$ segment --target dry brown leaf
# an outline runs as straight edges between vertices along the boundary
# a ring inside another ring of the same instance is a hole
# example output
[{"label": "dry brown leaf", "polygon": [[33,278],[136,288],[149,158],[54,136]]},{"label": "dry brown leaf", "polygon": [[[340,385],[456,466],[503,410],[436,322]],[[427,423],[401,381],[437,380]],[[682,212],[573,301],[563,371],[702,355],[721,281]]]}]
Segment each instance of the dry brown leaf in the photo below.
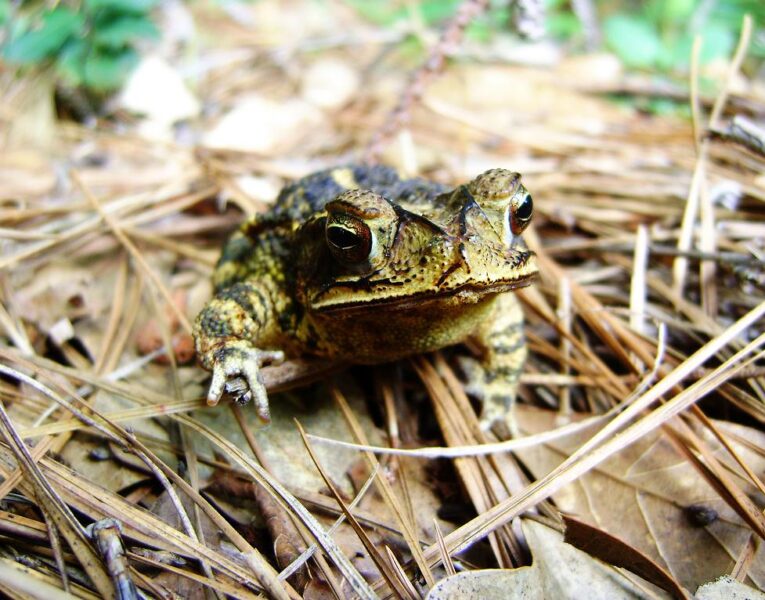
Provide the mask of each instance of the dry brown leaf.
[{"label": "dry brown leaf", "polygon": [[[674,448],[664,433],[654,433],[633,444],[586,475],[552,496],[559,508],[618,536],[647,554],[670,572],[685,587],[692,590],[719,574],[727,573],[732,567],[738,554],[747,542],[750,532],[738,516],[714,491]],[[534,448],[517,451],[519,456],[536,477],[541,477],[556,466],[592,434],[586,432]],[[552,428],[557,417],[557,413],[524,407],[518,413],[522,432],[532,433]],[[765,457],[734,442],[734,446],[742,453],[747,463],[757,471],[765,471]],[[759,551],[748,574],[759,585],[765,583],[765,556]],[[694,523],[693,513],[699,505],[716,512],[717,518],[707,525]],[[745,439],[754,440],[756,444],[765,444],[765,434],[746,428]],[[755,487],[739,482],[751,494],[756,494]],[[720,445],[708,440],[721,457]]]},{"label": "dry brown leaf", "polygon": [[464,598],[479,598],[487,600],[576,600],[584,598],[621,600],[663,597],[649,594],[646,590],[638,587],[618,571],[563,542],[562,534],[538,522],[525,520],[522,525],[533,558],[531,566],[514,569],[493,569],[468,571],[442,579],[427,595],[427,600],[452,600]]},{"label": "dry brown leaf", "polygon": [[564,514],[563,518],[565,526],[564,541],[596,558],[616,567],[624,568],[663,589],[679,600],[690,600],[690,596],[669,573],[645,555],[619,538],[584,522]]},{"label": "dry brown leaf", "polygon": [[[271,397],[271,425],[263,427],[254,411],[246,406],[242,411],[262,450],[270,470],[277,479],[284,482],[291,489],[318,492],[324,489],[324,484],[304,448],[294,421],[298,419],[309,432],[322,432],[329,437],[351,441],[343,418],[326,394],[313,394],[312,398],[301,398],[294,394],[285,393]],[[345,496],[352,496],[353,490],[346,474],[357,457],[357,452],[343,451],[317,446],[316,451],[323,465],[335,483]],[[229,410],[206,410],[196,413],[197,418],[241,448],[246,448],[248,444]],[[367,433],[375,440],[381,441],[380,433],[366,413],[362,398],[355,393],[351,402]],[[203,455],[211,455],[209,447],[198,439],[197,451]]]},{"label": "dry brown leaf", "polygon": [[115,592],[113,584],[105,570],[104,565],[87,537],[83,527],[76,518],[70,508],[63,500],[61,487],[53,484],[34,460],[28,448],[18,435],[4,408],[0,403],[0,429],[11,454],[24,473],[26,480],[23,487],[28,497],[35,499],[46,520],[52,539],[57,541],[59,535],[65,540],[77,559],[80,565],[87,574],[99,593],[110,598]]},{"label": "dry brown leaf", "polygon": [[715,581],[705,584],[698,589],[695,595],[696,600],[765,600],[765,596],[762,592],[733,579],[727,576],[723,576]]},{"label": "dry brown leaf", "polygon": [[[0,199],[5,200],[17,198],[23,198],[27,200],[52,192],[56,183],[55,175],[51,163],[45,153],[38,152],[26,148],[0,153]],[[12,214],[12,207],[4,204],[1,212]],[[45,235],[38,231],[31,230],[30,235]],[[17,236],[19,231],[14,232]]]},{"label": "dry brown leaf", "polygon": [[284,102],[254,94],[242,100],[222,117],[215,127],[208,132],[204,139],[204,145],[210,148],[244,151],[262,155],[277,154],[301,140],[307,130],[315,132],[325,125],[321,111],[310,104],[298,99],[291,99]]}]

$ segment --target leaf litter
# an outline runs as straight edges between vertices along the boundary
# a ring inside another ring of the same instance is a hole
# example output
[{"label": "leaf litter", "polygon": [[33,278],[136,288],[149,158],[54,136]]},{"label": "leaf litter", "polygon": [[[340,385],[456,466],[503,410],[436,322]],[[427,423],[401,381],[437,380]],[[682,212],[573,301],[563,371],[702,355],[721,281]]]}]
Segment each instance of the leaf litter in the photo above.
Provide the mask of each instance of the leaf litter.
[{"label": "leaf litter", "polygon": [[[106,595],[127,580],[149,596],[215,594],[246,598],[261,592],[279,598],[346,596],[436,597],[455,582],[540,593],[568,563],[572,586],[619,585],[610,597],[682,597],[702,586],[765,588],[762,427],[765,401],[762,273],[765,185],[756,128],[737,133],[742,118],[755,122],[765,114],[763,85],[740,74],[748,28],[715,97],[699,96],[694,82],[677,96],[693,108],[694,122],[614,104],[605,92],[651,93],[607,55],[559,56],[544,67],[508,58],[499,42],[492,57],[476,60],[471,45],[430,46],[448,62],[424,72],[397,45],[405,35],[424,33],[413,21],[392,34],[372,25],[345,4],[290,3],[306,18],[285,23],[278,2],[243,4],[234,17],[205,4],[185,8],[215,44],[194,58],[167,48],[162,67],[193,75],[172,80],[186,107],[182,114],[127,115],[135,101],[93,129],[55,120],[42,103],[23,101],[50,87],[44,80],[15,81],[0,97],[0,117],[11,129],[0,147],[0,397],[2,401],[0,589],[24,598],[31,582],[80,597]],[[245,215],[265,209],[284,180],[357,157],[364,147],[402,171],[458,183],[491,166],[518,169],[534,195],[537,214],[527,240],[542,264],[539,282],[522,292],[530,353],[517,410],[522,437],[504,444],[481,430],[460,379],[460,348],[374,370],[300,360],[264,371],[274,406],[274,423],[263,431],[249,410],[204,406],[206,374],[190,360],[188,325],[210,294],[209,278],[223,239]],[[594,526],[592,557],[562,542],[565,515]],[[120,527],[105,534],[120,559],[99,555],[83,526],[109,518]],[[465,2],[445,30],[454,42],[477,3]],[[389,445],[398,456],[373,450]]]}]

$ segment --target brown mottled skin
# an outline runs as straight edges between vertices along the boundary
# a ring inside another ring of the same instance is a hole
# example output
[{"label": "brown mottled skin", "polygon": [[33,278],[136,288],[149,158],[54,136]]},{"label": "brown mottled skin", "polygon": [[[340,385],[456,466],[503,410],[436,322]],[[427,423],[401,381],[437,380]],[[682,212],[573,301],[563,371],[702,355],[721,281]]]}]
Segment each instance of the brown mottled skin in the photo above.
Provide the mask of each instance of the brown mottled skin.
[{"label": "brown mottled skin", "polygon": [[267,395],[259,377],[259,367],[287,356],[316,355],[360,363],[379,363],[448,346],[472,337],[485,352],[472,374],[471,389],[483,397],[482,425],[509,418],[525,353],[520,305],[509,291],[528,284],[537,272],[533,254],[527,250],[519,236],[531,218],[532,202],[517,173],[493,169],[454,189],[421,179],[401,179],[393,169],[381,166],[350,166],[314,173],[283,188],[272,210],[247,222],[227,241],[214,275],[215,296],[197,317],[194,334],[197,352],[204,366],[214,373],[207,402],[215,405],[225,389],[244,402],[253,397],[260,417],[269,419]]}]

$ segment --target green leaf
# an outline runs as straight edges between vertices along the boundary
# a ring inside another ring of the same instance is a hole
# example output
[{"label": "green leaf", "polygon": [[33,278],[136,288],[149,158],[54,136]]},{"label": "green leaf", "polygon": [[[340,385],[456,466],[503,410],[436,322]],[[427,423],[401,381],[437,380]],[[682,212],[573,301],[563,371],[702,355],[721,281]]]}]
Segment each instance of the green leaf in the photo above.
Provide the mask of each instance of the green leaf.
[{"label": "green leaf", "polygon": [[118,48],[126,46],[140,38],[156,38],[160,35],[157,27],[147,17],[136,15],[123,15],[103,23],[95,22],[92,37],[94,44],[99,46],[111,48]]},{"label": "green leaf", "polygon": [[426,24],[430,24],[439,23],[454,15],[461,0],[424,0],[420,5],[419,9]]},{"label": "green leaf", "polygon": [[40,26],[35,29],[25,31],[13,39],[6,45],[3,55],[10,62],[24,65],[39,63],[52,56],[72,37],[81,34],[85,23],[83,16],[66,7],[60,6],[43,15]]},{"label": "green leaf", "polygon": [[646,108],[651,114],[663,116],[680,115],[685,105],[666,98],[649,98]]},{"label": "green leaf", "polygon": [[397,46],[398,51],[403,59],[415,63],[424,59],[426,48],[423,46],[421,38],[414,36],[406,36]]},{"label": "green leaf", "polygon": [[703,64],[719,58],[727,57],[731,55],[736,41],[734,32],[721,24],[710,22],[702,30],[702,46],[700,54],[700,62]]},{"label": "green leaf", "polygon": [[87,55],[84,65],[84,85],[95,91],[104,92],[115,90],[120,86],[138,62],[138,55],[136,51],[130,48],[126,48],[117,52],[94,50]]},{"label": "green leaf", "polygon": [[76,87],[83,84],[85,76],[85,60],[90,49],[90,45],[82,39],[75,39],[69,41],[62,49],[59,54],[56,61],[56,71],[64,83],[72,87]]},{"label": "green leaf", "polygon": [[[699,56],[699,64],[705,64],[717,59],[729,57],[732,53],[735,42],[734,32],[721,24],[713,23],[708,23],[700,33],[702,40],[702,44]],[[694,37],[693,33],[685,33],[678,41],[672,50],[671,55],[672,67],[688,67],[690,63],[692,46]]]},{"label": "green leaf", "polygon": [[765,4],[760,0],[737,0],[725,2],[715,2],[711,12],[711,18],[719,22],[723,22],[732,28],[740,28],[744,14],[748,13],[752,16],[755,23],[761,26],[765,21]]},{"label": "green leaf", "polygon": [[662,52],[662,44],[658,32],[648,21],[636,16],[617,14],[607,19],[604,25],[605,38],[608,45],[621,59],[628,67],[639,68],[648,68],[654,65]]},{"label": "green leaf", "polygon": [[645,6],[642,13],[653,23],[663,29],[667,25],[682,23],[690,18],[696,8],[697,0],[650,0]]},{"label": "green leaf", "polygon": [[147,13],[157,5],[158,0],[84,0],[84,8],[91,13],[96,11],[105,9],[120,13],[135,14]]},{"label": "green leaf", "polygon": [[664,20],[674,23],[681,23],[687,21],[692,15],[696,8],[697,0],[667,0],[664,4],[664,9],[663,16]]},{"label": "green leaf", "polygon": [[688,69],[690,64],[692,47],[694,38],[694,34],[690,32],[685,32],[676,42],[671,48],[668,48],[661,60],[661,65],[665,70],[675,68]]},{"label": "green leaf", "polygon": [[465,31],[465,37],[467,39],[482,43],[488,43],[491,38],[493,30],[490,23],[484,20],[476,20],[468,26]]},{"label": "green leaf", "polygon": [[562,13],[552,14],[546,19],[546,26],[548,34],[557,39],[568,39],[582,32],[582,26],[581,22],[576,16],[569,12],[560,12]]},{"label": "green leaf", "polygon": [[649,0],[643,4],[642,11],[642,16],[656,26],[660,25],[662,21],[664,0]]},{"label": "green leaf", "polygon": [[641,109],[655,115],[664,116],[672,116],[689,119],[691,118],[691,114],[690,107],[687,102],[681,102],[675,101],[665,98],[651,98],[646,100],[646,102]]},{"label": "green leaf", "polygon": [[401,19],[406,17],[406,12],[387,0],[346,0],[346,2],[364,18],[379,25],[390,26]]},{"label": "green leaf", "polygon": [[10,0],[0,0],[0,25],[3,25],[8,19],[10,15],[11,8],[10,4]]}]

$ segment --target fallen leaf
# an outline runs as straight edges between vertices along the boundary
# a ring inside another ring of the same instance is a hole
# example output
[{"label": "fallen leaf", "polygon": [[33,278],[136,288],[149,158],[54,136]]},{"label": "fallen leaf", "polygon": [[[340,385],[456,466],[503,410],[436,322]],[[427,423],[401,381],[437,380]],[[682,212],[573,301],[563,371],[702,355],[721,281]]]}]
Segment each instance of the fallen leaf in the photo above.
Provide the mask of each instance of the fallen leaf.
[{"label": "fallen leaf", "polygon": [[532,566],[515,569],[490,569],[462,572],[439,581],[428,593],[427,600],[453,600],[461,598],[480,598],[484,600],[558,600],[590,598],[615,600],[633,598],[645,598],[646,594],[615,569],[563,542],[562,534],[538,522],[525,520],[522,525],[533,559]]},{"label": "fallen leaf", "polygon": [[568,543],[594,557],[614,566],[626,569],[670,593],[676,598],[684,599],[688,597],[687,592],[661,567],[645,555],[616,536],[607,533],[600,529],[566,515],[562,515],[566,527],[564,540]]},{"label": "fallen leaf", "polygon": [[242,100],[227,113],[219,121],[204,137],[203,144],[208,147],[266,154],[271,154],[290,146],[308,131],[312,131],[322,124],[323,118],[321,111],[303,100],[291,99],[281,102],[258,95],[252,94]]},{"label": "fallen leaf", "polygon": [[169,135],[173,124],[180,121],[196,117],[200,112],[201,106],[199,101],[186,85],[180,73],[159,56],[150,55],[143,58],[139,65],[131,74],[117,100],[119,106],[129,111],[142,115],[145,123],[153,124],[152,130]]},{"label": "fallen leaf", "polygon": [[[664,567],[687,589],[695,589],[712,577],[730,572],[740,551],[748,542],[750,529],[701,476],[673,447],[666,435],[656,431],[628,447],[552,497],[561,510],[618,536]],[[559,464],[593,434],[594,429],[587,429],[580,434],[535,447],[518,451],[518,456],[535,477],[542,477]],[[518,416],[521,430],[525,435],[553,428],[558,412],[519,407]],[[765,434],[749,428],[717,423],[727,433],[735,431],[756,446],[765,447]],[[758,550],[747,573],[757,586],[765,583],[765,556]],[[765,470],[765,458],[735,442],[734,446],[756,473]],[[715,510],[719,517],[705,525],[690,518],[688,508],[699,506]],[[720,445],[707,437],[706,441],[715,450],[718,458],[723,456]],[[739,483],[750,496],[756,496],[756,490],[739,479]],[[760,506],[764,500],[760,497],[756,502]]]},{"label": "fallen leaf", "polygon": [[[271,409],[271,424],[263,427],[251,405],[243,406],[242,411],[268,463],[269,469],[276,478],[283,482],[292,490],[320,491],[324,489],[323,481],[313,465],[304,447],[294,422],[296,418],[309,433],[348,441],[352,441],[345,422],[327,394],[322,392],[324,388],[317,388],[317,393],[305,393],[298,396],[290,393],[274,394],[269,398]],[[316,449],[323,465],[344,494],[349,496],[354,492],[345,474],[358,456],[357,452],[322,446]],[[195,417],[242,448],[247,448],[247,441],[228,407],[222,405],[219,409],[198,411]],[[351,395],[353,408],[368,435],[379,443],[382,439],[378,430],[366,414],[363,398],[357,395]],[[199,453],[203,455],[212,454],[200,448]]]},{"label": "fallen leaf", "polygon": [[765,600],[765,594],[738,581],[728,576],[723,576],[715,581],[700,586],[695,595],[696,600]]},{"label": "fallen leaf", "polygon": [[360,82],[358,73],[347,62],[336,59],[324,59],[316,62],[308,68],[303,78],[302,87],[302,97],[308,102],[318,107],[329,110],[341,108],[353,98],[357,91]]}]

